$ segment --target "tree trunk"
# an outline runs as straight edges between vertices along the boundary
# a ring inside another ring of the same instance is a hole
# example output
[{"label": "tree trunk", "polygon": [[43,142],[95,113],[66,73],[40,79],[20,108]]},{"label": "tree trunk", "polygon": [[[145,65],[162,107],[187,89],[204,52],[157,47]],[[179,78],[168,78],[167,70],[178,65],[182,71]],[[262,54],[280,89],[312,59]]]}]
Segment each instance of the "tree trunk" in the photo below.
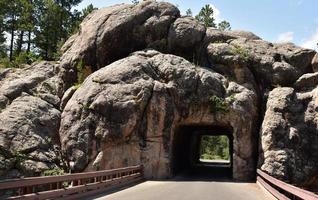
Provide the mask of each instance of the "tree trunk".
[{"label": "tree trunk", "polygon": [[21,32],[20,30],[19,38],[17,44],[17,52],[16,52],[18,56],[20,53],[21,53],[23,44],[24,43],[23,39],[24,33],[23,29]]},{"label": "tree trunk", "polygon": [[31,31],[28,31],[28,38],[27,49],[27,53],[29,53],[31,48]]},{"label": "tree trunk", "polygon": [[13,23],[11,29],[11,36],[10,47],[9,58],[11,62],[13,59],[13,51],[14,37],[14,22],[11,23]]}]

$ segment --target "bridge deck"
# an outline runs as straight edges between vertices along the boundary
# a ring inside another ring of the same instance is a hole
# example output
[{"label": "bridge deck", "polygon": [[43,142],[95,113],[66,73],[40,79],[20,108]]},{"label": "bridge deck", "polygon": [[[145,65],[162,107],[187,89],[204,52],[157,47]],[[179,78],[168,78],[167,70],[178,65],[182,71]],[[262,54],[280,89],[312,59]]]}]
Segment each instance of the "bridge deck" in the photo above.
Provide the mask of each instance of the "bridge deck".
[{"label": "bridge deck", "polygon": [[147,199],[156,200],[160,200],[164,199],[171,200],[177,200],[181,199],[186,200],[208,200],[212,199],[219,200],[217,199],[224,200],[270,200],[275,199],[262,189],[255,183],[239,183],[223,181],[197,180],[175,179],[176,180],[162,181],[147,181],[131,187],[113,193],[103,194],[93,197],[89,199],[104,200],[149,200]]}]

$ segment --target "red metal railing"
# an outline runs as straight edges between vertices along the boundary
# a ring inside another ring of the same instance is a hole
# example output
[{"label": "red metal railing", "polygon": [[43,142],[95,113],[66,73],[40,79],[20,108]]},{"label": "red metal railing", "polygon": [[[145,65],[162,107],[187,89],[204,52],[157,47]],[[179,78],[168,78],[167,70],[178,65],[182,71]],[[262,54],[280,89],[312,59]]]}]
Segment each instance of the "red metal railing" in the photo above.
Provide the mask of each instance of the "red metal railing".
[{"label": "red metal railing", "polygon": [[77,199],[84,196],[95,194],[103,191],[106,189],[112,189],[138,181],[143,180],[142,166],[133,166],[124,168],[117,169],[83,173],[78,173],[66,175],[56,176],[35,177],[16,179],[6,180],[0,181],[0,191],[15,191],[15,196],[7,197],[7,199],[38,199],[36,200],[45,199]]},{"label": "red metal railing", "polygon": [[318,200],[318,195],[317,195],[313,193],[299,188],[292,185],[286,183],[270,176],[259,169],[257,169],[257,182],[267,190],[275,197],[280,200],[291,200],[289,199],[296,200],[300,199],[303,200]]}]

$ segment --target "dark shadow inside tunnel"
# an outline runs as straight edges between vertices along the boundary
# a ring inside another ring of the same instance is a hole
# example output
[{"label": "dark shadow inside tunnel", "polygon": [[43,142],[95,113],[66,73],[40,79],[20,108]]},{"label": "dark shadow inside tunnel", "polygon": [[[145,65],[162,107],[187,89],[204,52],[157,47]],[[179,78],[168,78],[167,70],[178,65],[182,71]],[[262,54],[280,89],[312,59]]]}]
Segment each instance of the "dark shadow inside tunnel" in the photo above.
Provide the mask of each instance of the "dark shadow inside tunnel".
[{"label": "dark shadow inside tunnel", "polygon": [[183,126],[176,129],[173,142],[172,159],[172,174],[176,176],[180,175],[201,177],[208,178],[222,178],[231,179],[233,176],[233,139],[232,128],[215,126]]}]

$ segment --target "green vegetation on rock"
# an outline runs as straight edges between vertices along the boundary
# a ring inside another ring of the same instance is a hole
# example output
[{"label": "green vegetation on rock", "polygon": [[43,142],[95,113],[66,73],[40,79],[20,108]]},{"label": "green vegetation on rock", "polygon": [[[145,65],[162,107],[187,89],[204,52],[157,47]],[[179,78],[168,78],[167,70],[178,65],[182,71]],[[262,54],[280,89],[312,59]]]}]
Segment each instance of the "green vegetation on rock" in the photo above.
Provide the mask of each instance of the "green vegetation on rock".
[{"label": "green vegetation on rock", "polygon": [[222,112],[226,113],[230,111],[230,107],[228,102],[224,99],[220,97],[214,95],[209,98],[209,102],[210,101],[212,107],[212,111],[217,112]]},{"label": "green vegetation on rock", "polygon": [[244,62],[248,62],[250,60],[250,56],[248,52],[245,48],[235,45],[232,49],[232,51],[234,55],[238,55]]},{"label": "green vegetation on rock", "polygon": [[57,168],[53,168],[55,169],[51,169],[43,171],[41,175],[44,176],[51,176],[64,175],[65,173],[63,169]]}]

